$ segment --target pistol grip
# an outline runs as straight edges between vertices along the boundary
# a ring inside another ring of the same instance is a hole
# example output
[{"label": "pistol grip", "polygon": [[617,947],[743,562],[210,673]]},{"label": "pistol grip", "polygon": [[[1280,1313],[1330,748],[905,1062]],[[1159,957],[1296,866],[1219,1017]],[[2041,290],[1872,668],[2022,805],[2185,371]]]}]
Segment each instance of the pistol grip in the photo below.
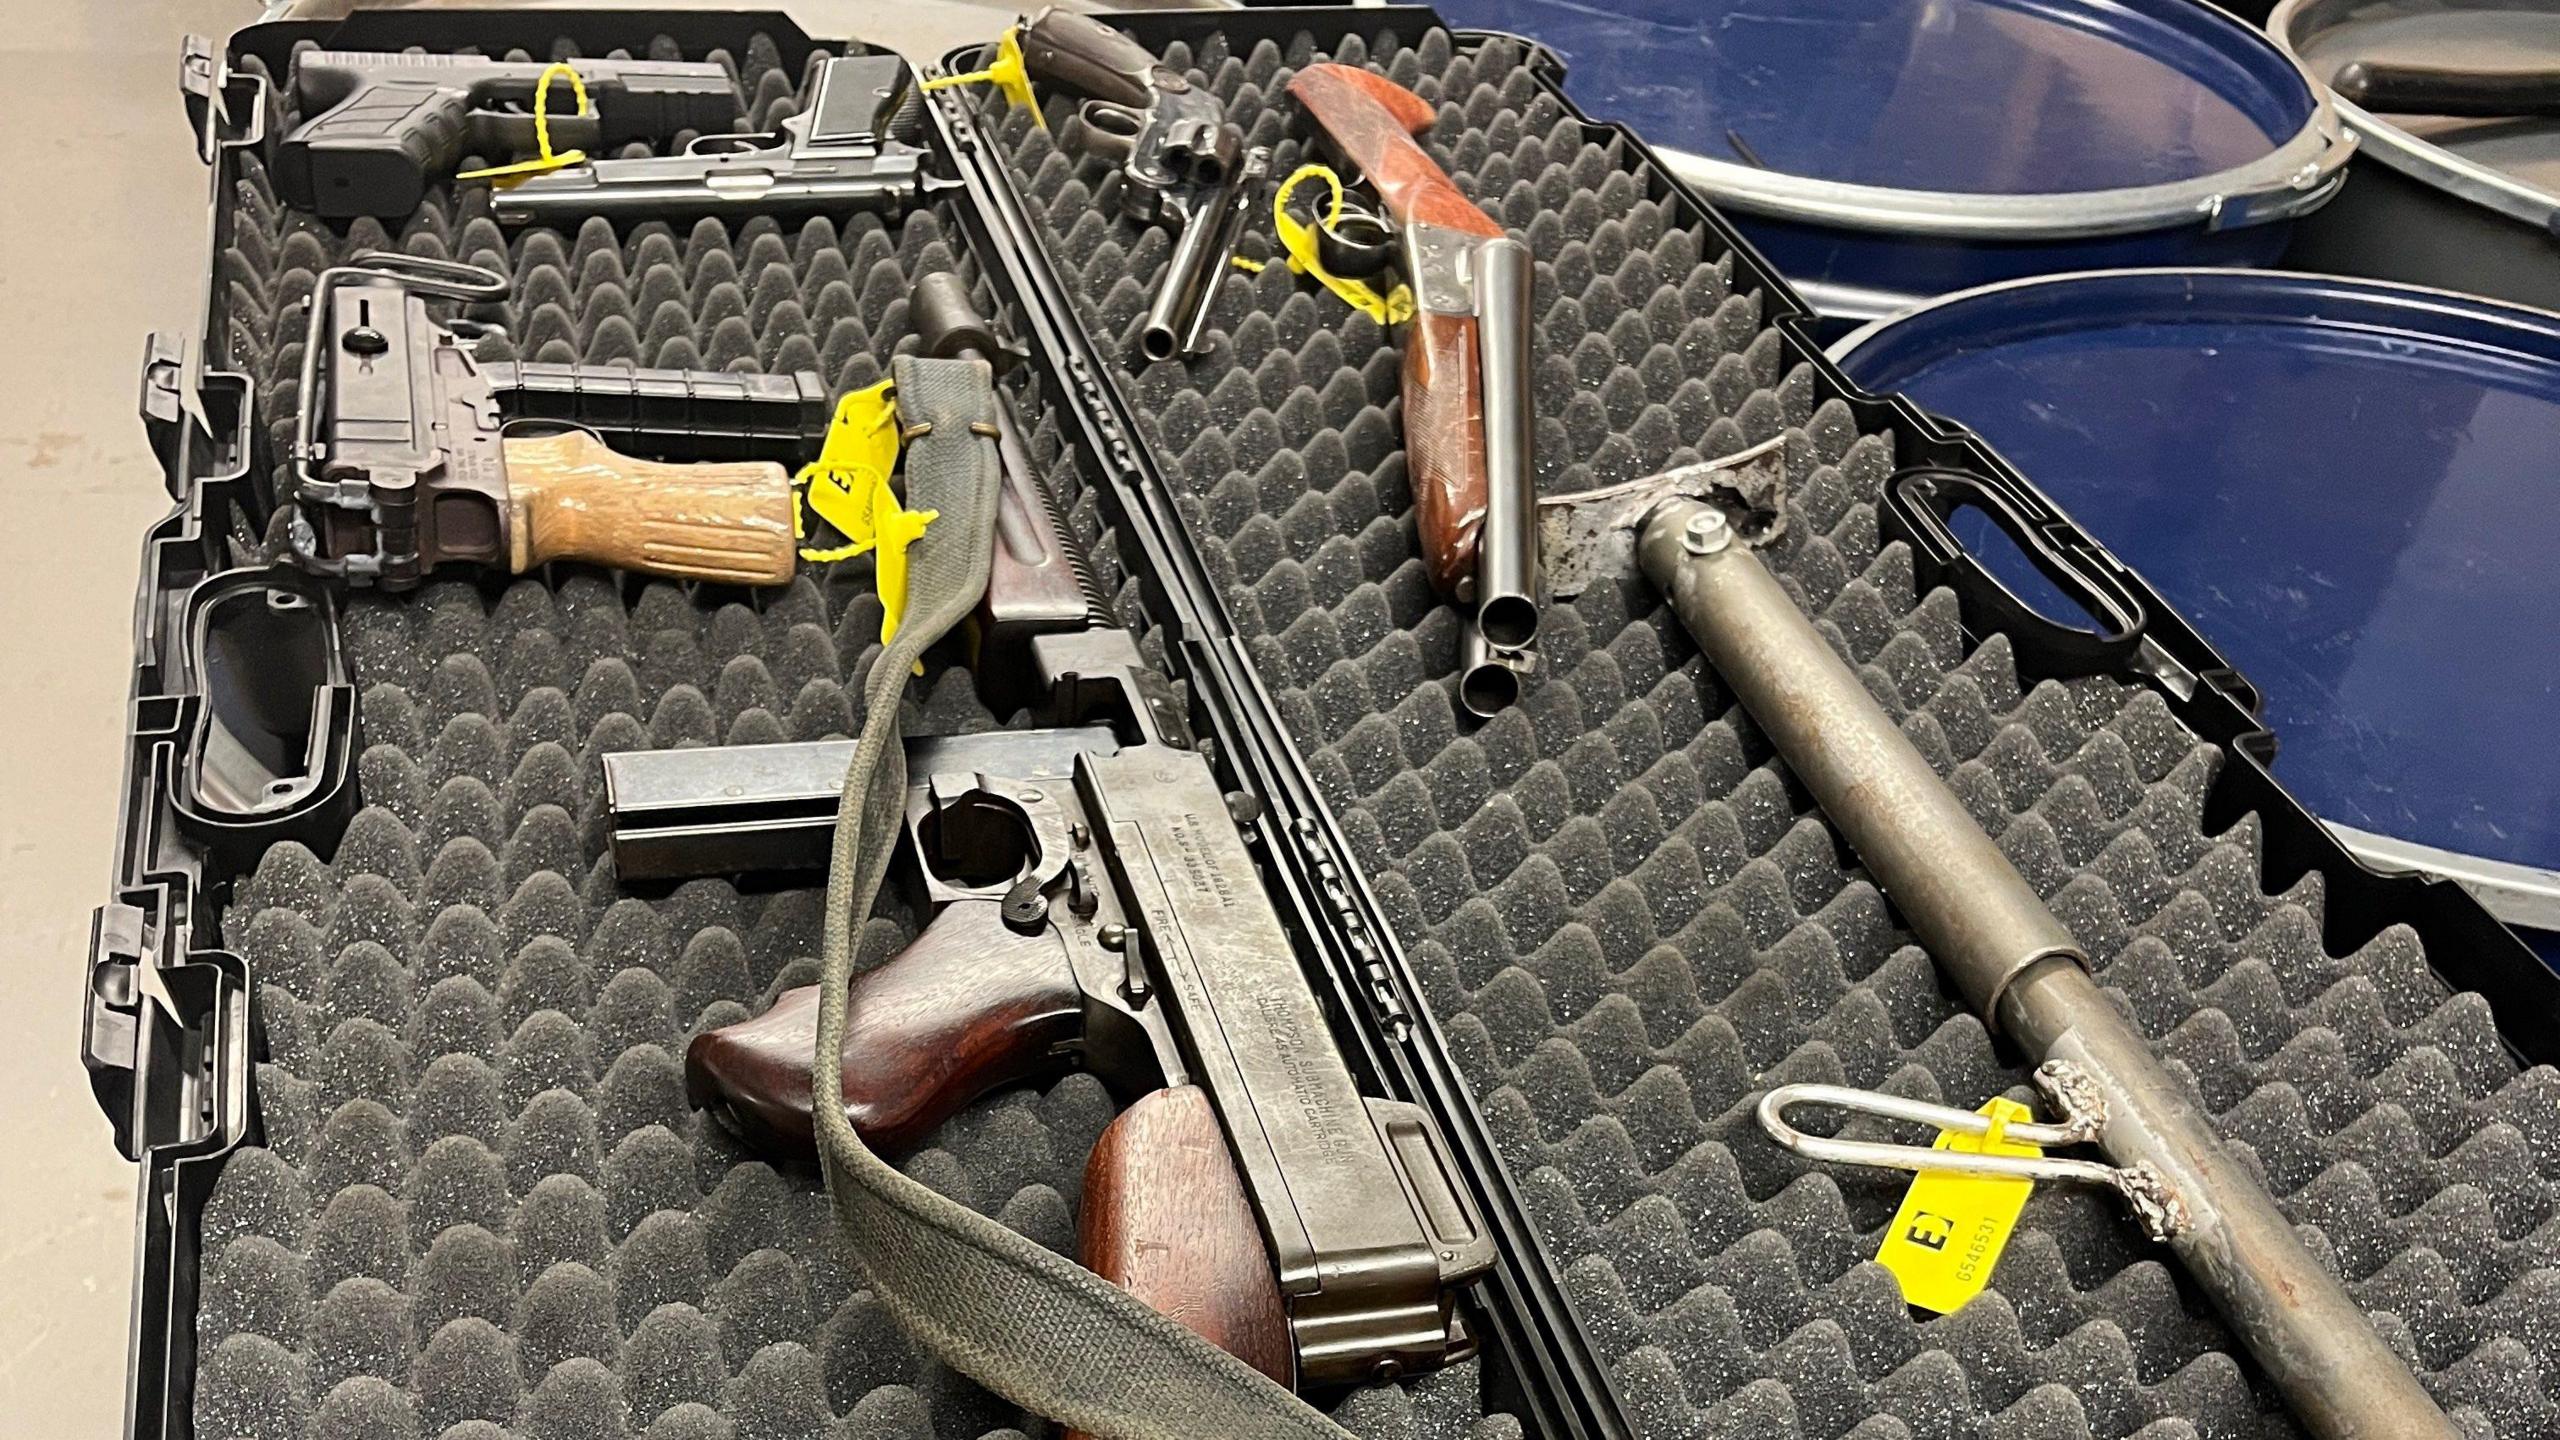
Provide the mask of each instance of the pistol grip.
[{"label": "pistol grip", "polygon": [[1246,1195],[1223,1128],[1204,1089],[1182,1085],[1150,1093],[1123,1112],[1100,1136],[1087,1165],[1079,1223],[1081,1259],[1087,1267],[1285,1386],[1294,1382],[1294,1337],[1258,1219]]},{"label": "pistol grip", "polygon": [[[870,1146],[890,1155],[910,1149],[959,1109],[990,1091],[1064,1068],[1064,1052],[1084,1033],[1083,1001],[1064,942],[1052,930],[1027,938],[1004,927],[995,902],[964,902],[948,905],[903,953],[852,981],[841,1092],[847,1116]],[[686,1056],[688,1098],[718,1116],[750,1144],[772,1153],[813,1154],[812,1073],[819,991],[806,986],[786,993],[763,1016],[696,1036]]]},{"label": "pistol grip", "polygon": [[279,161],[279,186],[289,201],[332,219],[372,216],[393,219],[407,215],[423,201],[429,181],[450,171],[459,156],[471,108],[467,92],[433,78],[364,82],[360,75],[348,81],[351,91],[342,102],[307,121],[284,140]]},{"label": "pistol grip", "polygon": [[796,561],[789,474],[772,462],[670,464],[626,458],[586,433],[573,431],[549,436],[505,439],[510,568],[518,573],[552,560],[583,561],[649,574],[738,585],[778,585],[791,579]]},{"label": "pistol grip", "polygon": [[1454,596],[1471,576],[1488,497],[1478,320],[1473,316],[1425,312],[1416,313],[1409,327],[1402,367],[1403,426],[1417,529],[1429,576],[1440,592]]}]

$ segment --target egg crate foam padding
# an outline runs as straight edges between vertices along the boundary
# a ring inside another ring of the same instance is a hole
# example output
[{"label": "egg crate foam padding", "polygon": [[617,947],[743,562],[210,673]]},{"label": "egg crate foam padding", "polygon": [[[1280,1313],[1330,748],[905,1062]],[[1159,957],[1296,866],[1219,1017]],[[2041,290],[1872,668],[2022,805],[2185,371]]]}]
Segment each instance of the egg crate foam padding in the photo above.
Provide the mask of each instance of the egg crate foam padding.
[{"label": "egg crate foam padding", "polygon": [[[1397,349],[1381,328],[1278,266],[1229,279],[1209,354],[1122,376],[1131,409],[1294,736],[1369,875],[1643,1436],[2222,1436],[2291,1433],[2280,1399],[2192,1285],[2105,1194],[2040,1186],[1987,1294],[1944,1318],[1913,1313],[1873,1256],[1907,1180],[1797,1160],[1760,1132],[1751,1109],[1767,1086],[1799,1080],[1867,1086],[1971,1109],[1994,1093],[2033,1098],[2025,1069],[1968,1013],[1641,578],[1548,606],[1524,703],[1478,727],[1452,706],[1459,617],[1426,584],[1398,432]],[[1952,591],[1918,594],[1908,549],[1881,541],[1876,506],[1895,459],[1790,353],[1713,229],[1651,196],[1636,152],[1574,119],[1510,41],[1382,29],[1167,49],[1287,175],[1311,150],[1285,84],[1321,58],[1380,70],[1438,108],[1421,144],[1537,257],[1532,311],[1538,484],[1550,495],[1605,485],[1785,435],[1791,523],[1769,563],[2095,958],[2097,971],[2430,1389],[2471,1434],[2540,1435],[2560,1430],[2560,1076],[2513,1062],[2478,995],[2449,993],[2404,927],[2339,957],[2323,951],[2320,879],[2262,894],[2255,819],[2205,834],[2204,801],[2218,758],[2150,691],[2104,678],[2021,686],[2005,638],[1968,648]],[[1051,97],[1044,131],[991,98],[975,100],[1085,328],[1115,357],[1130,344],[1171,241],[1122,219],[1111,164],[1080,152],[1071,103]],[[1843,1134],[1926,1140],[1861,1120]]]},{"label": "egg crate foam padding", "polygon": [[[646,894],[619,891],[606,852],[600,757],[638,748],[811,739],[855,733],[881,619],[867,559],[805,571],[790,587],[755,597],[566,567],[509,581],[440,578],[407,595],[352,591],[343,624],[361,696],[364,806],[328,864],[297,844],[273,847],[236,889],[223,935],[249,967],[267,1047],[255,1074],[265,1142],[233,1154],[204,1210],[194,1418],[199,1440],[606,1440],[941,1440],[1049,1431],[923,1355],[852,1279],[813,1166],[769,1166],[685,1104],[680,1056],[694,1032],[746,1018],[817,975],[822,893],[701,881]],[[282,208],[251,158],[218,277],[229,362],[254,377],[278,458],[291,428],[307,295],[319,270],[370,247],[489,264],[514,284],[482,357],[823,371],[837,392],[875,382],[908,335],[905,298],[919,274],[956,267],[1001,327],[1024,333],[989,291],[944,206],[884,225],[878,217],[502,231],[482,191],[443,192],[396,230],[359,220],[344,234]],[[1085,1157],[1116,1107],[1099,1082],[1079,1074],[973,1106],[903,1163],[916,1178],[1070,1254]],[[1412,1383],[1340,1396],[1334,1413],[1362,1436],[1508,1440],[1517,1422],[1483,1418],[1483,1367],[1469,1362]],[[1018,372],[1004,388],[1126,621],[1146,620],[1038,388]],[[908,703],[907,734],[949,734],[1026,722],[986,712],[965,673],[938,657]],[[752,49],[742,64],[766,126],[790,113],[791,87]],[[894,901],[861,934],[862,965],[893,955],[917,925]]]}]

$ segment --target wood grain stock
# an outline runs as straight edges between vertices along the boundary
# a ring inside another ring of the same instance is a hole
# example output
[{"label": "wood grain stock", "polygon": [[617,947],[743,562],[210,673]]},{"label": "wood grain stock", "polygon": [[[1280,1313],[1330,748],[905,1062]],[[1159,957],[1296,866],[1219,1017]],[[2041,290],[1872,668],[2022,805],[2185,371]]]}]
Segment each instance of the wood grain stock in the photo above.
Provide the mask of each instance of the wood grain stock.
[{"label": "wood grain stock", "polygon": [[1417,313],[1410,325],[1401,371],[1402,423],[1418,533],[1430,579],[1442,594],[1456,594],[1461,583],[1472,575],[1489,486],[1483,446],[1483,400],[1477,321],[1474,317],[1424,312]]},{"label": "wood grain stock", "polygon": [[510,567],[518,573],[553,560],[584,561],[644,573],[730,584],[775,586],[791,579],[796,561],[789,473],[773,462],[670,464],[627,458],[583,431],[504,439],[508,489]]},{"label": "wood grain stock", "polygon": [[1102,1134],[1088,1162],[1079,1221],[1081,1258],[1087,1267],[1284,1385],[1294,1381],[1294,1341],[1267,1247],[1212,1104],[1202,1089],[1184,1085],[1153,1092],[1124,1111]]},{"label": "wood grain stock", "polygon": [[1431,104],[1380,74],[1330,62],[1305,67],[1288,84],[1289,93],[1307,110],[1344,156],[1360,169],[1399,225],[1425,224],[1485,237],[1501,236],[1504,230],[1471,201],[1412,138],[1428,129],[1436,115]]},{"label": "wood grain stock", "polygon": [[[891,1155],[910,1149],[957,1110],[992,1090],[1066,1068],[1062,1049],[1083,1033],[1083,1002],[1065,946],[1053,931],[1026,938],[1004,927],[994,901],[948,905],[905,952],[852,982],[841,1091],[848,1117],[869,1146]],[[696,1036],[686,1055],[688,1096],[758,1148],[784,1154],[814,1154],[811,1068],[817,1030],[818,990],[805,987],[786,992],[763,1016]]]},{"label": "wood grain stock", "polygon": [[[1435,313],[1425,306],[1409,326],[1402,369],[1403,425],[1417,528],[1430,579],[1440,592],[1454,596],[1472,573],[1489,484],[1484,463],[1481,364],[1477,348],[1477,321],[1472,314]],[[1501,237],[1505,230],[1468,198],[1412,138],[1430,126],[1435,111],[1420,97],[1378,74],[1340,64],[1317,64],[1299,71],[1287,87],[1344,155],[1362,170],[1399,228],[1425,226],[1483,238]]]}]

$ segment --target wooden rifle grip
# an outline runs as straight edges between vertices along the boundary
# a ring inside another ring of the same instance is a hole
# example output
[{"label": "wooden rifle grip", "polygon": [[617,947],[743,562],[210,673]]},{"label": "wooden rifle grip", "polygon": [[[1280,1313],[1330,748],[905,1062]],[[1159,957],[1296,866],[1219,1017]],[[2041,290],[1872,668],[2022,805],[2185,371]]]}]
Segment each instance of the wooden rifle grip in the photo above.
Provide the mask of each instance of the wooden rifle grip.
[{"label": "wooden rifle grip", "polygon": [[1086,1170],[1079,1222],[1081,1260],[1087,1267],[1283,1385],[1294,1383],[1295,1343],[1261,1227],[1236,1170],[1225,1132],[1204,1089],[1183,1085],[1148,1094],[1118,1116],[1097,1141]]},{"label": "wooden rifle grip", "polygon": [[[961,1108],[982,1095],[1066,1067],[1064,1051],[1083,1035],[1083,999],[1064,943],[1053,930],[1026,938],[1003,926],[997,902],[948,904],[905,951],[851,983],[841,1091],[848,1118],[869,1146],[892,1156],[910,1149]],[[817,1030],[818,990],[813,985],[786,992],[763,1016],[695,1036],[686,1054],[688,1097],[760,1150],[791,1155],[813,1155],[812,1064]]]},{"label": "wooden rifle grip", "polygon": [[673,465],[625,457],[582,430],[537,437],[507,437],[503,444],[508,489],[509,567],[518,573],[554,560],[581,561],[676,578],[756,586],[785,584],[794,574],[796,558],[789,473],[770,461]]},{"label": "wooden rifle grip", "polygon": [[1430,578],[1440,593],[1454,595],[1473,573],[1478,537],[1488,500],[1488,477],[1484,452],[1483,399],[1477,318],[1423,311],[1410,321],[1401,370],[1402,424],[1418,534]]}]

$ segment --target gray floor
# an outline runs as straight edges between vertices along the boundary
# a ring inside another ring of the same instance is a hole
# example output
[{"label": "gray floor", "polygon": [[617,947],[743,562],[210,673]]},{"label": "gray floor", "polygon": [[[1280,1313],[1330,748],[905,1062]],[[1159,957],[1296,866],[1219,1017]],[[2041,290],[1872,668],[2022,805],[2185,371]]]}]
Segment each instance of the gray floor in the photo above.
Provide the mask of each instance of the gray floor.
[{"label": "gray floor", "polygon": [[[118,1157],[76,1057],[88,920],[110,883],[140,533],[169,507],[135,411],[139,357],[150,329],[190,330],[204,286],[207,176],[193,156],[175,82],[180,38],[191,30],[221,35],[259,17],[252,0],[4,0],[0,44],[9,145],[0,148],[0,188],[14,212],[0,224],[0,577],[1,752],[12,771],[0,792],[0,943],[20,982],[0,1006],[0,1134],[0,1439],[111,1436],[121,1429],[136,1170]],[[855,32],[927,56],[990,33],[1009,7],[922,0],[894,8],[832,1],[791,6],[811,34]],[[58,228],[28,222],[30,214],[93,216],[76,256]]]}]

